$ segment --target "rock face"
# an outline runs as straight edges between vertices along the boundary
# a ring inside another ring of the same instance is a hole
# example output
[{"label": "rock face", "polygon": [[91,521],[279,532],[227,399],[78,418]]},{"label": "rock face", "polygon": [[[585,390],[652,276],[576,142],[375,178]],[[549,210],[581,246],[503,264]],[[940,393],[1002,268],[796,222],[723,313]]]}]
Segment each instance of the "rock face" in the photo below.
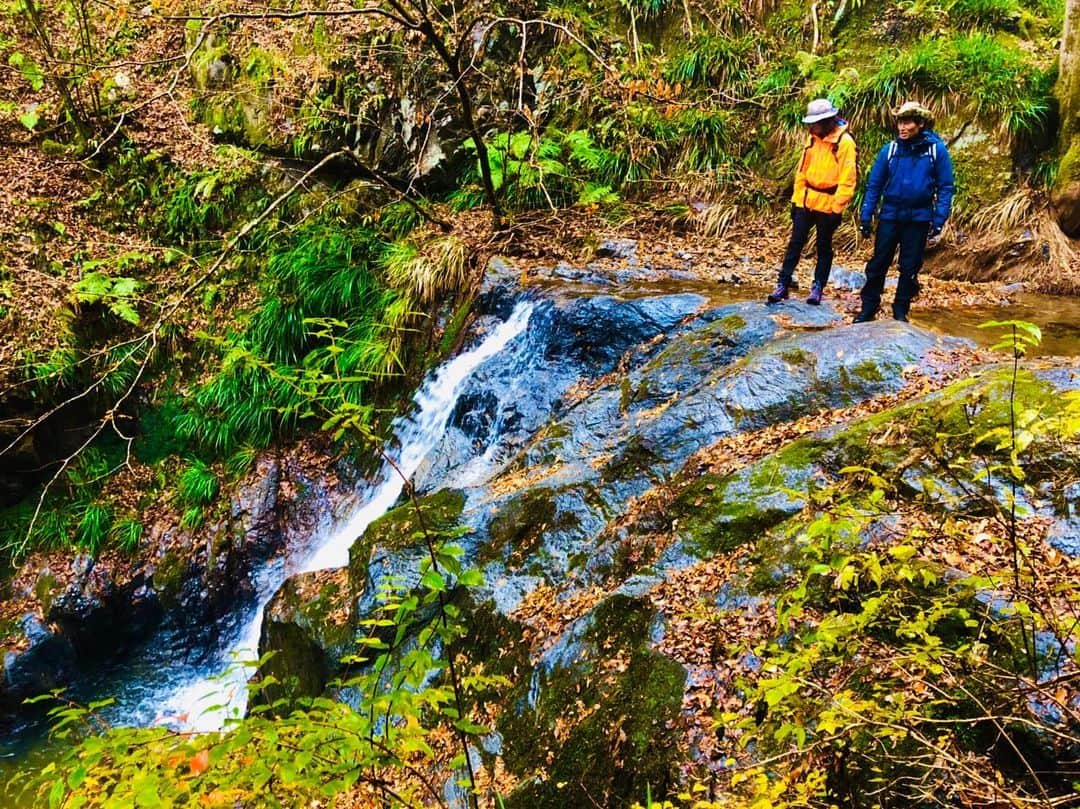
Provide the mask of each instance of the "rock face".
[{"label": "rock face", "polygon": [[259,692],[259,700],[270,704],[280,698],[314,697],[321,693],[344,656],[352,652],[355,633],[347,597],[348,577],[346,569],[301,574],[290,578],[279,590],[264,612],[259,649],[276,650],[277,654],[259,670],[262,676],[274,676],[281,686],[268,687]]},{"label": "rock face", "polygon": [[64,562],[61,570],[30,559],[24,568],[29,573],[18,578],[25,590],[16,594],[35,601],[41,617],[29,612],[17,625],[6,628],[7,639],[0,682],[0,728],[17,718],[23,699],[71,684],[88,665],[126,653],[159,630],[156,653],[167,666],[169,655],[210,643],[235,610],[252,601],[260,569],[285,549],[300,550],[330,516],[332,500],[339,496],[337,477],[332,471],[315,473],[297,460],[261,457],[237,491],[221,519],[198,531],[188,531],[171,524],[152,525],[143,543],[157,552],[133,569],[118,558],[80,556]]},{"label": "rock face", "polygon": [[[483,571],[485,583],[472,593],[471,634],[462,647],[471,658],[514,673],[515,685],[503,704],[493,746],[519,781],[506,806],[623,805],[672,779],[674,729],[690,671],[657,650],[667,617],[642,596],[675,570],[760,540],[804,505],[806,493],[858,455],[863,445],[841,433],[787,445],[731,473],[700,476],[691,458],[721,439],[897,392],[913,369],[932,374],[937,360],[958,343],[907,324],[882,321],[860,327],[836,326],[840,318],[829,306],[769,308],[755,302],[711,308],[702,296],[625,294],[569,292],[558,284],[525,293],[496,276],[481,299],[481,334],[524,293],[537,304],[528,332],[469,379],[441,440],[416,477],[420,509],[435,529],[463,525],[465,558]],[[352,547],[347,584],[336,579],[329,610],[349,618],[349,632],[360,633],[357,620],[374,613],[377,585],[389,576],[408,589],[419,582],[418,565],[428,552],[417,536],[415,507],[409,502],[372,523]],[[293,598],[308,582],[295,579],[275,599],[274,616],[264,624],[262,652],[276,650],[286,671],[308,670],[298,679],[311,694],[327,682],[347,631],[310,628],[310,609]],[[539,589],[586,591],[593,584],[624,583],[560,631],[543,650],[527,648],[524,620]],[[628,504],[683,476],[688,480],[672,503],[627,525]],[[658,555],[649,549],[649,531],[674,531],[677,541]],[[762,576],[783,575],[785,551],[779,546],[761,566]],[[583,721],[567,725],[570,704],[592,706]],[[288,640],[276,641],[273,633],[290,626]],[[732,603],[749,596],[729,593]]]}]

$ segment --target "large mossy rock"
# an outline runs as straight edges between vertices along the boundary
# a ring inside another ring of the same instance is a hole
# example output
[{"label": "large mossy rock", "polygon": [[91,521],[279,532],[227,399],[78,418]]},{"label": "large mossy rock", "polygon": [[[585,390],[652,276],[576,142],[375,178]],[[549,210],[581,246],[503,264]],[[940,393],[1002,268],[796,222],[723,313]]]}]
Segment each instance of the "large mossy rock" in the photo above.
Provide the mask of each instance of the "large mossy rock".
[{"label": "large mossy rock", "polygon": [[[672,728],[681,708],[686,671],[656,650],[668,617],[651,606],[649,591],[678,569],[748,546],[747,558],[763,572],[748,569],[726,603],[766,602],[792,565],[796,547],[778,540],[785,522],[804,507],[813,489],[864,457],[874,426],[832,427],[802,441],[786,444],[781,433],[776,451],[731,472],[706,475],[691,458],[720,439],[897,392],[913,367],[929,374],[951,341],[908,324],[885,322],[835,328],[840,316],[828,306],[737,304],[702,310],[697,296],[664,296],[648,305],[607,296],[562,299],[555,295],[538,302],[527,333],[464,386],[444,438],[421,469],[423,495],[373,521],[351,547],[347,586],[336,591],[336,608],[359,619],[376,609],[379,584],[389,576],[405,589],[418,585],[420,564],[428,555],[424,534],[460,534],[466,564],[481,567],[485,583],[473,591],[468,656],[516,679],[510,693],[491,696],[499,702],[498,741],[485,740],[485,756],[499,755],[520,784],[506,799],[508,806],[621,806],[671,782],[678,741]],[[315,673],[306,683],[312,691],[334,674],[325,669],[334,641],[320,631],[290,585],[271,610],[280,634],[264,633],[269,647]],[[598,585],[611,594],[541,649],[523,649],[521,605],[541,587],[567,593]],[[659,514],[643,513],[640,498],[669,486],[676,490]],[[507,317],[513,307],[490,291],[486,307]],[[654,552],[647,547],[654,532],[667,542]],[[926,413],[942,417],[940,405],[928,404]]]},{"label": "large mossy rock", "polygon": [[343,658],[354,651],[355,625],[349,594],[347,569],[340,569],[299,574],[286,580],[264,611],[259,644],[259,658],[270,652],[275,653],[257,670],[258,679],[275,678],[279,684],[265,687],[258,692],[258,701],[270,704],[283,697],[288,701],[303,697],[313,697],[322,693],[334,673],[338,671]]},{"label": "large mossy rock", "polygon": [[625,806],[644,795],[647,785],[660,795],[677,779],[678,738],[675,724],[681,705],[686,673],[682,666],[652,650],[649,644],[655,613],[645,601],[615,595],[570,627],[552,648],[541,657],[529,678],[523,678],[505,699],[505,710],[497,728],[504,742],[503,757],[507,767],[523,781],[504,801],[508,809],[559,809],[570,806]]}]

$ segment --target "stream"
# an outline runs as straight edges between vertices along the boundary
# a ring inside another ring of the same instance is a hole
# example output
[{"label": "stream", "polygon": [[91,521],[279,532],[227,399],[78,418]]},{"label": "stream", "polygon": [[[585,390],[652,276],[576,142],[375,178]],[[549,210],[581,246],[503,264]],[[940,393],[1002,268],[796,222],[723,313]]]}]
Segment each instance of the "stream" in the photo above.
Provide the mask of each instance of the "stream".
[{"label": "stream", "polygon": [[[467,349],[432,372],[415,395],[411,414],[396,420],[382,471],[356,493],[341,520],[311,545],[304,558],[274,559],[257,576],[257,598],[245,611],[221,625],[215,648],[178,651],[175,639],[157,637],[128,658],[100,667],[70,692],[80,702],[112,695],[116,702],[102,712],[110,723],[130,725],[166,724],[187,730],[210,731],[224,727],[230,717],[242,717],[246,703],[246,680],[252,670],[241,663],[256,659],[263,611],[284,580],[293,574],[348,565],[350,547],[370,523],[397,504],[407,478],[422,492],[451,486],[463,488],[488,478],[545,423],[562,395],[580,380],[610,371],[626,349],[643,343],[649,336],[611,330],[609,356],[599,354],[586,332],[579,347],[572,327],[563,326],[569,353],[581,361],[579,366],[551,354],[551,303],[541,300],[505,300],[491,307],[494,313],[480,319],[480,330]],[[997,341],[998,333],[977,327],[988,320],[1018,319],[1032,321],[1043,329],[1044,344],[1032,354],[1072,356],[1080,353],[1080,300],[1022,293],[1007,307],[912,311],[912,324],[934,332],[967,338],[985,347]],[[676,301],[658,317],[650,311],[652,333],[661,335],[702,304],[750,306],[746,289],[680,281],[631,290],[593,289],[576,293],[591,303],[607,293],[622,301]],[[50,755],[40,745],[40,733],[0,741],[0,782],[6,781],[14,765]],[[771,310],[773,314],[797,311],[827,321],[829,309],[789,303]]]}]

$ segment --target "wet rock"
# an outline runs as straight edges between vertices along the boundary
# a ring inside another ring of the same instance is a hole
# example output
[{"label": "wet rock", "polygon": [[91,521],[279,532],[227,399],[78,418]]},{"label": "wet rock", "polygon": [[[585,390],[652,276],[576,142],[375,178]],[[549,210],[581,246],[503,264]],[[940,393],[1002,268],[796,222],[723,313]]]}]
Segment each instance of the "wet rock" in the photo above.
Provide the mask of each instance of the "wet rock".
[{"label": "wet rock", "polygon": [[1055,520],[1048,532],[1047,540],[1051,546],[1064,553],[1071,556],[1080,556],[1080,483],[1074,483],[1062,489],[1062,516]]},{"label": "wet rock", "polygon": [[605,374],[628,349],[667,331],[704,304],[704,298],[693,293],[653,298],[646,298],[627,301],[605,296],[579,299],[560,311],[549,338],[547,358],[563,357],[588,366],[591,375]]},{"label": "wet rock", "polygon": [[1063,391],[1071,391],[1080,390],[1080,369],[1068,368],[1055,368],[1053,369],[1040,369],[1035,372],[1036,377],[1052,385],[1059,390]]},{"label": "wet rock", "polygon": [[257,558],[266,559],[281,545],[281,521],[279,513],[278,493],[281,481],[281,469],[276,457],[262,457],[257,461],[254,473],[238,489],[232,505],[231,515],[248,542],[249,549]]},{"label": "wet rock", "polygon": [[611,239],[602,241],[595,251],[598,258],[611,258],[623,260],[627,260],[636,257],[638,245],[637,240],[627,239]]},{"label": "wet rock", "polygon": [[156,595],[141,575],[121,584],[115,582],[112,570],[97,565],[90,556],[82,556],[73,561],[71,582],[61,591],[50,597],[45,620],[54,625],[82,658],[91,659],[111,655],[140,639],[161,619],[161,607]]},{"label": "wet rock", "polygon": [[860,271],[851,270],[841,267],[833,267],[830,273],[828,285],[826,293],[830,287],[835,290],[852,291],[857,291],[861,290],[866,280],[865,273]]},{"label": "wet rock", "polygon": [[890,321],[877,321],[855,329],[838,328],[807,335],[796,335],[770,344],[729,369],[720,392],[726,409],[740,429],[763,426],[824,409],[850,405],[874,395],[896,391],[902,387],[904,368],[920,361],[939,341],[933,334],[907,325]]},{"label": "wet rock", "polygon": [[259,643],[259,657],[274,651],[273,656],[258,669],[257,678],[274,677],[278,682],[259,691],[259,702],[270,704],[283,697],[290,701],[303,697],[313,697],[323,693],[333,673],[340,670],[342,657],[354,651],[355,631],[346,569],[299,574],[286,580],[264,611]]},{"label": "wet rock", "polygon": [[551,274],[556,278],[604,286],[608,286],[612,284],[612,280],[594,271],[584,270],[560,263],[554,267]]},{"label": "wet rock", "polygon": [[66,685],[75,673],[77,654],[69,639],[49,628],[35,614],[27,613],[17,620],[17,626],[11,628],[20,641],[15,647],[5,650],[0,661],[0,711],[8,715],[22,709],[23,700]]}]

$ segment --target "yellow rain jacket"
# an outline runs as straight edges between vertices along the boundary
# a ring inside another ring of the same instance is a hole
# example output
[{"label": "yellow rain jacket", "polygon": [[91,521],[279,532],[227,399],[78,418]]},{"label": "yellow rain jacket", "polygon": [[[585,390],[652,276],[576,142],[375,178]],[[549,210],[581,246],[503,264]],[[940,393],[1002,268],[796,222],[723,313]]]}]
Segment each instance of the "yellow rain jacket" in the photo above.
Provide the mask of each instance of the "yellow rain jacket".
[{"label": "yellow rain jacket", "polygon": [[856,166],[856,146],[845,122],[840,121],[836,129],[823,139],[811,134],[809,143],[805,149],[796,172],[792,201],[794,205],[825,213],[841,214],[853,196],[857,179]]}]

